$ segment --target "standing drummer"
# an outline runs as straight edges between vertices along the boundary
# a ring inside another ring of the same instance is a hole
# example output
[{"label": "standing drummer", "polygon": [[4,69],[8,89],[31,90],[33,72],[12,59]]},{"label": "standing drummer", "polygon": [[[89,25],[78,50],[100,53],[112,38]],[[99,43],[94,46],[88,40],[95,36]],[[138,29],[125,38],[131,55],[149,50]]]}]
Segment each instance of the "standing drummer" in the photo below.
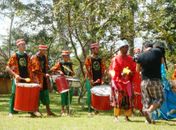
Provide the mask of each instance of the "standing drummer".
[{"label": "standing drummer", "polygon": [[[51,69],[52,72],[59,72],[61,75],[72,76],[74,75],[73,66],[73,64],[70,59],[70,51],[66,50],[63,50],[61,54],[62,55],[62,59],[64,59],[60,62],[57,62]],[[73,94],[73,89],[74,88],[70,87],[70,90],[66,92],[62,93],[61,94],[61,104],[62,106],[61,111],[61,115],[63,116],[69,114],[69,104],[71,103]],[[67,110],[65,113],[65,106]],[[70,99],[69,97],[70,95]]]},{"label": "standing drummer", "polygon": [[[91,51],[91,55],[86,57],[85,63],[86,69],[86,76],[90,82],[91,86],[101,85],[103,82],[103,78],[105,71],[105,63],[101,56],[100,58],[99,51],[99,44],[97,43],[92,43],[90,46]],[[90,114],[92,110],[89,103],[88,106],[88,110],[89,114]],[[95,111],[95,114],[99,113],[97,112],[99,111]],[[90,90],[87,91],[90,92]]]},{"label": "standing drummer", "polygon": [[46,106],[47,114],[48,116],[55,115],[55,114],[51,112],[50,108],[49,91],[49,86],[50,88],[48,69],[49,71],[48,60],[48,59],[46,55],[47,47],[48,49],[47,45],[39,45],[39,50],[36,54],[31,57],[32,67],[32,71],[35,79],[37,79],[38,83],[41,85],[42,89],[40,91],[40,100],[42,104]]},{"label": "standing drummer", "polygon": [[[13,115],[14,114],[18,112],[14,110],[15,93],[16,88],[15,81],[18,82],[22,82],[24,83],[25,81],[21,79],[28,78],[30,78],[32,81],[32,74],[30,70],[31,70],[31,61],[29,55],[25,52],[26,48],[26,43],[24,39],[19,39],[17,40],[16,41],[16,45],[18,49],[18,51],[13,54],[10,58],[7,64],[6,69],[8,73],[12,75],[14,79],[12,81],[12,91],[9,104],[10,109],[9,112],[9,116],[12,117]],[[36,114],[34,113],[33,113],[34,115]]]}]

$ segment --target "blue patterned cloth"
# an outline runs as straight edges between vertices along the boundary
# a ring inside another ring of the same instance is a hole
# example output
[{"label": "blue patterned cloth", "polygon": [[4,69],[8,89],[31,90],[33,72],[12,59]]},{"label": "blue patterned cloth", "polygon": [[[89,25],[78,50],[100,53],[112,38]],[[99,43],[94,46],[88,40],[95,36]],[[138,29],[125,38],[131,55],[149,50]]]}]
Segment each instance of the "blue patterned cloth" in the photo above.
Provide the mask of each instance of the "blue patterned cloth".
[{"label": "blue patterned cloth", "polygon": [[161,108],[157,110],[152,113],[152,117],[154,120],[163,119],[167,120],[171,119],[176,118],[176,93],[171,90],[171,86],[169,82],[166,78],[166,73],[165,68],[163,63],[161,66],[162,82],[164,90],[164,95],[165,99],[161,107],[159,107]]}]

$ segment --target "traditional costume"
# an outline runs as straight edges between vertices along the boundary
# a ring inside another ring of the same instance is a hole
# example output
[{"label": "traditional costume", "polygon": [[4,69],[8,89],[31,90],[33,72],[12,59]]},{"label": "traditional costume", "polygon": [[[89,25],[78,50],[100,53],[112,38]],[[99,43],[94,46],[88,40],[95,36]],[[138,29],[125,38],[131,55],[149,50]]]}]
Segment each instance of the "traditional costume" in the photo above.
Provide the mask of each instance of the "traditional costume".
[{"label": "traditional costume", "polygon": [[[56,72],[60,70],[64,75],[69,76],[73,76],[74,72],[73,74],[73,63],[69,60],[70,61],[66,61],[62,60],[64,61],[58,62],[51,68],[52,73],[53,72]],[[72,89],[71,85],[69,91],[62,93],[61,94],[61,104],[63,108],[62,112],[63,111],[64,113],[64,106],[70,107],[67,105],[70,105],[72,101],[73,91],[73,87]],[[70,52],[66,50],[64,50],[61,55],[64,57],[65,56],[69,56],[70,54]]]},{"label": "traditional costume", "polygon": [[[117,117],[121,114],[121,110],[124,110],[124,113],[126,117],[127,117],[131,116],[132,112],[132,95],[133,97],[132,82],[133,78],[131,74],[134,74],[135,72],[135,64],[131,56],[127,55],[121,55],[121,53],[119,53],[112,59],[110,67],[111,80],[112,92],[112,104],[114,107],[114,116]],[[128,46],[128,43],[124,41],[120,41],[119,45],[119,49],[120,49],[125,46]],[[126,76],[123,76],[124,75]]]},{"label": "traditional costume", "polygon": [[[10,58],[7,64],[7,65],[14,73],[18,75],[22,78],[30,78],[32,80],[31,66],[31,62],[30,58],[27,53],[24,52],[24,53],[17,51],[19,52],[14,53]],[[15,113],[14,109],[15,93],[16,88],[15,81],[13,78],[12,83],[12,90],[10,100],[9,106],[10,104],[10,108],[9,112],[13,114],[14,113]],[[25,43],[24,39],[19,39],[16,41],[16,45],[18,46],[22,44],[26,44]],[[26,82],[21,80],[21,81],[18,82]]]},{"label": "traditional costume", "polygon": [[[92,54],[91,56],[87,56],[86,60],[85,61],[86,73],[87,77],[86,81],[87,97],[88,108],[89,110],[87,111],[91,112],[91,91],[90,93],[91,86],[101,85],[103,82],[103,77],[105,70],[106,66],[105,68],[105,62],[100,56]],[[93,49],[97,49],[99,48],[99,44],[98,43],[95,43],[91,44],[90,48]]]}]

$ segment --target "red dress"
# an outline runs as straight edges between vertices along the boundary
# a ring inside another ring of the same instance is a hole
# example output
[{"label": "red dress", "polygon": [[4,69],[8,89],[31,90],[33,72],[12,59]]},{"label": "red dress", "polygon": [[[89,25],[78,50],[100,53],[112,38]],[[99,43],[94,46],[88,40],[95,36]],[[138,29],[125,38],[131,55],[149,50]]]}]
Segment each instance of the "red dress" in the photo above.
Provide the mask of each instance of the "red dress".
[{"label": "red dress", "polygon": [[134,102],[133,100],[134,106],[134,108],[140,110],[142,110],[143,104],[142,106],[142,102],[141,99],[142,101],[141,92],[141,86],[140,88],[141,82],[141,76],[139,72],[135,72],[134,74],[133,81],[134,97]]}]

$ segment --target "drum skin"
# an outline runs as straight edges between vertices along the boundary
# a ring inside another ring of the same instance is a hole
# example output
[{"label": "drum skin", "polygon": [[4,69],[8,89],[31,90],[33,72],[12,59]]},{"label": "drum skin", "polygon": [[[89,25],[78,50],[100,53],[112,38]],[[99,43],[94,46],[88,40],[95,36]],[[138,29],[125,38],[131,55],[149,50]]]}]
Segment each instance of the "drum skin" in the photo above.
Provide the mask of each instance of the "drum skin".
[{"label": "drum skin", "polygon": [[59,93],[63,93],[69,91],[69,87],[68,82],[65,77],[66,76],[58,76],[55,81],[56,83],[57,89]]},{"label": "drum skin", "polygon": [[22,85],[21,87],[22,84],[22,82],[20,86],[19,87],[17,83],[16,85],[16,92],[15,97],[14,110],[19,111],[30,112],[34,112],[38,110],[39,100],[39,95],[40,89],[39,84],[35,84],[35,86],[31,87],[30,86],[28,87],[24,86],[27,85],[25,83],[23,87]]},{"label": "drum skin", "polygon": [[[112,108],[112,106],[110,104],[110,91],[108,95],[107,96],[107,92],[104,96],[104,94],[100,94],[100,95],[93,92],[95,91],[91,91],[91,106],[96,110],[100,110],[105,111],[113,109]],[[101,86],[99,86],[95,88],[100,89],[101,89]],[[103,88],[103,85],[102,86]]]}]

